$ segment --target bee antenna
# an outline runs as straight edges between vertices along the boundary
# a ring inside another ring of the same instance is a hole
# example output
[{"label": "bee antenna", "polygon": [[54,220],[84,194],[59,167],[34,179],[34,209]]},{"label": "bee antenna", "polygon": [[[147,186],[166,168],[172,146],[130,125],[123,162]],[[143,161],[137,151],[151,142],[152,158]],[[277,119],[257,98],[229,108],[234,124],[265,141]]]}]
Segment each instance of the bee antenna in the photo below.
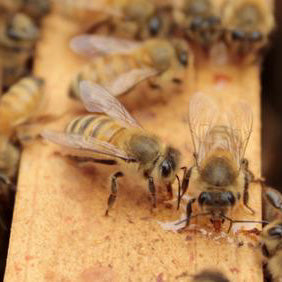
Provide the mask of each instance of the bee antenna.
[{"label": "bee antenna", "polygon": [[180,191],[181,193],[180,189],[181,191],[181,184],[179,176],[176,174],[176,176],[178,183],[178,197],[177,206],[177,210],[178,210],[180,206],[181,196]]},{"label": "bee antenna", "polygon": [[256,223],[265,224],[269,224],[269,222],[267,221],[263,221],[265,220],[260,221],[244,220],[234,220],[222,214],[220,216],[225,219],[229,221],[230,223],[229,230],[228,228],[228,233],[230,232],[231,228],[234,223]]}]

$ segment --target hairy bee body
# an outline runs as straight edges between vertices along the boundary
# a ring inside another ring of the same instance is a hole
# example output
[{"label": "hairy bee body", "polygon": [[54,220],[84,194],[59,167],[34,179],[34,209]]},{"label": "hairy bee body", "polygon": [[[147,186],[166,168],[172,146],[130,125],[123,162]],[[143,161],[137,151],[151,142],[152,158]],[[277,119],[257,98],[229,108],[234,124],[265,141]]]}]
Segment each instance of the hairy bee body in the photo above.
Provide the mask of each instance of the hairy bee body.
[{"label": "hairy bee body", "polygon": [[226,219],[230,221],[230,230],[233,220],[228,217],[229,212],[243,205],[253,213],[255,212],[248,205],[249,198],[248,193],[249,183],[253,181],[254,175],[248,170],[248,162],[244,157],[245,150],[252,130],[252,111],[247,103],[239,102],[233,105],[229,111],[220,111],[214,101],[209,97],[201,93],[197,93],[192,98],[189,104],[189,116],[188,120],[194,148],[195,164],[188,170],[185,168],[182,184],[182,196],[186,191],[189,185],[190,177],[194,182],[196,187],[193,198],[187,203],[187,224],[188,226],[192,213],[192,204],[197,201],[203,215],[209,215],[216,231],[220,231],[221,225]]},{"label": "hairy bee body", "polygon": [[117,178],[123,176],[125,168],[130,168],[142,176],[148,183],[148,187],[153,199],[153,206],[156,207],[156,195],[155,180],[158,184],[166,186],[169,194],[172,195],[172,184],[176,178],[176,174],[179,169],[180,159],[180,154],[178,150],[166,145],[155,135],[145,131],[127,111],[119,101],[106,89],[97,84],[92,84],[89,82],[83,81],[80,86],[81,96],[83,102],[87,110],[94,113],[76,118],[68,124],[64,132],[56,132],[48,131],[43,133],[44,137],[53,142],[64,146],[71,150],[68,154],[78,160],[111,165],[121,165],[121,169],[114,173],[111,178],[111,193],[108,199],[108,207],[106,215],[116,199],[118,187]]},{"label": "hairy bee body", "polygon": [[234,55],[240,57],[253,54],[258,55],[258,52],[262,50],[262,48],[266,46],[268,42],[268,36],[275,26],[273,12],[271,8],[271,4],[264,0],[255,1],[253,0],[246,0],[232,1],[228,0],[223,9],[223,15],[222,19],[225,30],[225,40],[231,51]]},{"label": "hairy bee body", "polygon": [[34,45],[38,37],[38,30],[36,26],[32,20],[27,16],[23,14],[18,13],[5,21],[4,23],[0,25],[0,53],[2,72],[2,82],[4,87],[8,87],[17,81],[20,77],[25,75],[28,60],[31,56]]},{"label": "hairy bee body", "polygon": [[267,263],[267,269],[273,279],[270,281],[279,282],[282,280],[282,267],[281,269],[282,263],[282,219],[276,220],[265,226],[262,231],[261,236],[262,252],[266,259]]},{"label": "hairy bee body", "polygon": [[[129,74],[133,70],[138,70],[147,69],[154,70],[154,74],[149,80],[151,86],[155,88],[163,88],[171,83],[178,88],[181,83],[187,70],[187,65],[191,66],[188,71],[193,71],[193,58],[189,51],[188,46],[181,41],[176,40],[176,41],[172,43],[166,40],[158,39],[152,39],[147,41],[139,47],[129,52],[121,52],[106,54],[95,58],[76,75],[71,84],[70,95],[73,97],[79,98],[79,83],[83,80],[88,80],[106,87],[123,75]],[[135,76],[130,87],[126,88],[126,92],[144,79],[140,79]],[[113,92],[112,95],[117,96],[125,93],[123,91]]]},{"label": "hairy bee body", "polygon": [[[127,167],[132,166],[133,170],[137,167],[137,170],[143,172],[147,170],[151,170],[152,168],[164,149],[162,144],[158,138],[154,135],[151,135],[139,129],[129,129],[122,126],[108,116],[96,114],[92,114],[90,115],[82,116],[75,119],[69,123],[66,129],[66,133],[83,135],[85,139],[92,137],[105,142],[109,143],[131,155],[134,158],[138,159],[138,166],[136,166],[136,162],[126,164]],[[122,160],[122,162],[116,158],[114,162],[121,164],[125,164]],[[91,157],[95,158],[95,154]]]},{"label": "hairy bee body", "polygon": [[6,136],[10,137],[14,134],[16,127],[24,123],[30,119],[38,110],[43,100],[43,93],[42,89],[44,84],[43,80],[35,77],[28,77],[22,79],[17,83],[10,88],[2,97],[0,101],[0,134]]},{"label": "hairy bee body", "polygon": [[71,82],[70,91],[70,95],[71,97],[80,99],[79,92],[79,83],[84,80],[92,81],[101,85],[107,85],[108,82],[113,80],[121,74],[129,71],[132,69],[144,67],[144,63],[141,62],[143,58],[137,55],[133,56],[126,54],[113,54],[110,55],[99,57],[93,60],[89,64],[85,65],[81,71],[76,76]]}]

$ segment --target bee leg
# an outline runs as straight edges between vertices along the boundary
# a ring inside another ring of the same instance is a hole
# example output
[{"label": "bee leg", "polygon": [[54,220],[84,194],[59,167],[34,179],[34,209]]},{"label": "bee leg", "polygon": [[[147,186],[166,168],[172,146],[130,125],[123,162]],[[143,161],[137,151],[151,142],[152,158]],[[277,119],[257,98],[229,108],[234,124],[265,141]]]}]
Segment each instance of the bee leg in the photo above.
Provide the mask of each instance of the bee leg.
[{"label": "bee leg", "polygon": [[186,209],[186,226],[189,226],[190,222],[190,220],[192,213],[192,204],[197,200],[193,198],[194,199],[190,199],[187,204]]},{"label": "bee leg", "polygon": [[178,201],[177,208],[178,210],[180,206],[180,202],[183,196],[186,192],[188,189],[190,179],[192,171],[194,167],[192,167],[188,170],[187,171],[187,167],[183,167],[182,169],[184,170],[184,174],[181,186],[181,193],[179,190],[178,197]]},{"label": "bee leg", "polygon": [[174,199],[173,198],[173,193],[172,186],[173,185],[169,184],[167,186],[167,193],[170,200]]},{"label": "bee leg", "polygon": [[114,173],[111,178],[111,193],[108,199],[108,207],[106,211],[105,216],[108,216],[110,208],[112,207],[116,199],[117,195],[118,186],[117,182],[117,178],[122,177],[124,174],[122,172],[118,171],[119,172]]},{"label": "bee leg", "polygon": [[148,179],[148,187],[152,197],[152,202],[153,208],[156,208],[157,204],[156,194],[156,190],[154,182],[153,177],[149,176]]},{"label": "bee leg", "polygon": [[250,184],[249,178],[247,173],[245,173],[245,177],[244,181],[245,181],[244,187],[243,198],[243,203],[246,208],[247,208],[254,216],[255,212],[248,204],[249,198],[249,190],[248,192],[249,186],[249,182]]}]

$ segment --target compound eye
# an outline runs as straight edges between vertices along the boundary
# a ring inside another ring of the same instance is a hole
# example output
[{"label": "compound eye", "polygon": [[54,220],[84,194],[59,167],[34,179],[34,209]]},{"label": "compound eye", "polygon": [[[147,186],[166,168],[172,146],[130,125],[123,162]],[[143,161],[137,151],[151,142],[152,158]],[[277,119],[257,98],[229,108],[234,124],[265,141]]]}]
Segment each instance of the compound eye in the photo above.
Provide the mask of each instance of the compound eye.
[{"label": "compound eye", "polygon": [[276,226],[270,229],[269,230],[268,232],[271,237],[277,237],[282,238],[282,225],[277,225],[279,226]]},{"label": "compound eye", "polygon": [[152,36],[156,36],[159,32],[161,28],[161,21],[159,17],[157,16],[152,17],[149,21],[149,31]]},{"label": "compound eye", "polygon": [[198,199],[199,205],[207,204],[211,202],[212,199],[210,193],[206,192],[202,192],[199,197]]},{"label": "compound eye", "polygon": [[182,65],[187,66],[188,64],[188,55],[186,51],[181,51],[179,54],[179,60]]},{"label": "compound eye", "polygon": [[171,171],[171,167],[170,163],[166,160],[164,161],[163,162],[161,166],[161,171],[162,177],[168,177],[170,175]]},{"label": "compound eye", "polygon": [[245,32],[238,30],[236,30],[232,32],[232,39],[236,41],[236,40],[240,41],[238,40],[244,40],[245,36]]},{"label": "compound eye", "polygon": [[232,192],[227,192],[226,196],[228,203],[231,203],[229,204],[234,205],[236,200],[235,197]]},{"label": "compound eye", "polygon": [[254,42],[262,40],[262,36],[261,32],[252,32],[250,35],[250,40],[252,41],[256,41]]}]

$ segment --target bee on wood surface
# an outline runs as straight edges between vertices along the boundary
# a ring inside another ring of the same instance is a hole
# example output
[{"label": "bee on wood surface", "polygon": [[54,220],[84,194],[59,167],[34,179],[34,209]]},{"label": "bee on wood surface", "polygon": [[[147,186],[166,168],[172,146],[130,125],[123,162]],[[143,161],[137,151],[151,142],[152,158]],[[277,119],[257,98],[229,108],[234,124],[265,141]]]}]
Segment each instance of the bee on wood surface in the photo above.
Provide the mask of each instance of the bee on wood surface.
[{"label": "bee on wood surface", "polygon": [[282,219],[282,195],[278,190],[268,187],[264,186],[262,192],[262,201],[263,219],[269,222],[273,221],[277,219]]},{"label": "bee on wood surface", "polygon": [[117,96],[125,93],[140,82],[147,79],[150,87],[166,90],[166,86],[171,85],[176,87],[180,87],[186,75],[192,79],[193,75],[193,56],[186,42],[177,39],[169,41],[162,39],[154,39],[148,40],[143,43],[114,38],[113,37],[93,36],[82,35],[75,38],[71,43],[72,49],[77,52],[87,54],[92,56],[100,52],[102,55],[94,58],[76,75],[71,84],[70,91],[70,95],[79,99],[79,83],[83,80],[88,80],[106,87],[112,95]]},{"label": "bee on wood surface", "polygon": [[2,80],[3,86],[7,88],[14,83],[21,77],[25,75],[27,71],[27,60],[31,57],[34,45],[37,39],[39,34],[38,29],[33,21],[27,16],[23,14],[19,13],[7,19],[0,19],[3,21],[0,25],[0,53],[2,72]]},{"label": "bee on wood surface", "polygon": [[194,42],[206,49],[209,48],[221,38],[222,32],[221,19],[218,10],[218,8],[212,0],[183,0],[182,3],[178,9],[175,9],[175,19],[179,26],[184,29],[188,37]]},{"label": "bee on wood surface", "polygon": [[15,135],[19,126],[25,123],[35,116],[38,112],[43,101],[43,92],[44,82],[42,79],[35,77],[27,77],[22,79],[17,83],[12,86],[0,99],[0,136],[4,136],[10,139]]},{"label": "bee on wood surface", "polygon": [[[230,211],[239,205],[244,206],[253,213],[255,212],[248,205],[248,192],[249,184],[254,178],[253,174],[248,170],[248,162],[244,157],[245,151],[251,134],[252,126],[252,112],[249,106],[241,101],[234,105],[229,112],[222,113],[211,98],[201,93],[197,93],[192,98],[189,104],[189,113],[188,120],[194,148],[195,165],[189,169],[185,169],[182,185],[182,193],[181,198],[188,189],[190,177],[194,182],[196,190],[195,195],[187,204],[187,217],[186,222],[188,226],[190,222],[190,218],[201,215],[209,215],[212,223],[216,231],[220,230],[221,226],[225,219],[230,221],[229,231],[233,222],[227,215]],[[196,199],[202,212],[193,216],[192,210],[192,206]]]},{"label": "bee on wood surface", "polygon": [[117,195],[118,186],[117,179],[124,175],[124,169],[131,168],[141,174],[148,182],[148,187],[153,199],[153,206],[156,207],[156,194],[155,181],[160,184],[166,186],[169,194],[172,196],[172,184],[177,176],[176,175],[179,168],[180,159],[180,155],[179,151],[170,146],[163,144],[159,138],[154,134],[145,131],[117,100],[106,89],[96,84],[92,84],[85,81],[81,83],[81,96],[86,109],[91,112],[101,112],[107,115],[96,114],[92,114],[76,118],[67,127],[65,133],[47,131],[42,134],[45,138],[53,142],[70,148],[77,149],[78,158],[84,152],[84,156],[93,162],[111,165],[119,164],[123,167],[111,176],[111,192],[108,201],[106,216],[114,203]]},{"label": "bee on wood surface", "polygon": [[229,282],[230,280],[222,273],[218,271],[208,270],[204,270],[199,273],[193,276],[192,281],[195,282]]},{"label": "bee on wood surface", "polygon": [[224,7],[222,14],[222,21],[225,31],[225,40],[231,51],[236,57],[250,57],[249,62],[254,60],[262,49],[267,45],[270,32],[273,30],[275,24],[274,17],[270,2],[266,0],[242,0],[232,1],[228,0]]},{"label": "bee on wood surface", "polygon": [[261,236],[262,253],[266,259],[267,265],[266,267],[272,278],[272,282],[281,282],[282,280],[282,223],[282,219],[276,220],[265,226],[262,231]]}]

